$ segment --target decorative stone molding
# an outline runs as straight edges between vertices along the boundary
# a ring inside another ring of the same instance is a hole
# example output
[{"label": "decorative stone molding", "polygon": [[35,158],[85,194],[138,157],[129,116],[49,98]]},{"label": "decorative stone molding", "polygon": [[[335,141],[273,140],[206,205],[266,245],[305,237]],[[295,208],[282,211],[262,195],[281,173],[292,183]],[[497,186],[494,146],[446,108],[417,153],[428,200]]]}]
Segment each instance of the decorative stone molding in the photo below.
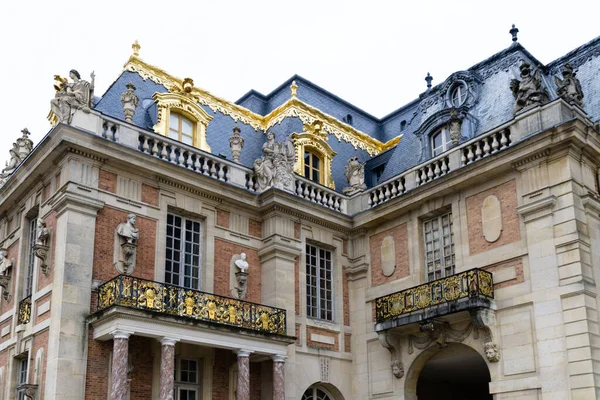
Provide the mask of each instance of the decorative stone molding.
[{"label": "decorative stone molding", "polygon": [[489,362],[496,362],[500,360],[500,354],[497,343],[494,341],[494,337],[492,329],[496,324],[495,312],[490,309],[476,309],[470,311],[471,320],[475,330],[474,335],[475,339],[479,339],[479,334],[483,332],[484,350],[487,358]]},{"label": "decorative stone molding", "polygon": [[33,248],[35,256],[40,260],[40,267],[44,275],[48,277],[49,270],[47,262],[46,262],[50,247],[50,232],[46,226],[46,224],[44,220],[38,217],[37,222],[37,236]]},{"label": "decorative stone molding", "polygon": [[117,259],[115,263],[115,267],[119,273],[124,274],[131,275],[135,269],[137,246],[138,245],[139,231],[135,226],[136,222],[136,214],[130,213],[127,217],[127,222],[121,223],[118,226],[116,230],[116,248]]},{"label": "decorative stone molding", "polygon": [[17,391],[18,393],[22,393],[26,399],[32,400],[36,399],[38,386],[37,384],[22,384],[18,386],[17,387]]},{"label": "decorative stone molding", "polygon": [[436,320],[432,320],[420,325],[420,331],[424,333],[421,335],[408,335],[408,353],[412,354],[415,348],[423,350],[435,343],[440,348],[447,347],[447,343],[449,340],[453,342],[463,342],[471,333],[473,329],[473,325],[470,321],[463,329],[455,329],[447,322]]},{"label": "decorative stone molding", "polygon": [[12,298],[12,295],[10,291],[10,285],[12,274],[12,267],[14,264],[14,258],[7,258],[7,254],[8,254],[6,249],[0,249],[0,285],[3,289],[3,298],[8,302],[10,302]]},{"label": "decorative stone molding", "polygon": [[135,92],[136,88],[133,83],[129,82],[126,86],[127,90],[121,95],[121,100],[123,107],[123,111],[126,122],[131,122],[134,116],[139,103],[139,99]]},{"label": "decorative stone molding", "polygon": [[402,354],[400,338],[396,336],[388,331],[377,332],[379,341],[381,345],[390,351],[391,357],[391,362],[390,366],[392,370],[393,375],[399,380],[404,374],[404,367],[401,358],[401,354]]},{"label": "decorative stone molding", "polygon": [[481,219],[483,235],[486,241],[491,243],[498,240],[502,232],[502,216],[500,200],[494,195],[489,195],[483,201],[481,211]]},{"label": "decorative stone molding", "polygon": [[330,357],[320,356],[319,355],[320,375],[320,381],[323,382],[329,382],[330,361]]}]

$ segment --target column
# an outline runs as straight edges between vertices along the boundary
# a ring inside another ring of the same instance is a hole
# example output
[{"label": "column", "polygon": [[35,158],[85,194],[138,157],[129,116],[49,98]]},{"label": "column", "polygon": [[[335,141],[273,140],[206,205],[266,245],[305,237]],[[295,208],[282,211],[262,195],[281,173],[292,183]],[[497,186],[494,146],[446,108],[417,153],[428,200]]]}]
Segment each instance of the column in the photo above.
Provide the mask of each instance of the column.
[{"label": "column", "polygon": [[285,387],[284,366],[286,355],[275,355],[272,357],[273,361],[273,400],[285,400]]},{"label": "column", "polygon": [[236,400],[250,400],[250,380],[249,357],[252,352],[245,350],[238,350],[237,353],[238,368],[237,391]]},{"label": "column", "polygon": [[112,386],[110,400],[122,400],[126,399],[128,388],[128,384],[127,380],[128,376],[128,341],[130,336],[129,332],[117,331],[113,333],[113,347],[112,370]]},{"label": "column", "polygon": [[168,400],[173,398],[174,382],[174,367],[175,345],[177,341],[176,339],[166,338],[161,338],[161,352],[160,375],[160,391],[159,400]]}]

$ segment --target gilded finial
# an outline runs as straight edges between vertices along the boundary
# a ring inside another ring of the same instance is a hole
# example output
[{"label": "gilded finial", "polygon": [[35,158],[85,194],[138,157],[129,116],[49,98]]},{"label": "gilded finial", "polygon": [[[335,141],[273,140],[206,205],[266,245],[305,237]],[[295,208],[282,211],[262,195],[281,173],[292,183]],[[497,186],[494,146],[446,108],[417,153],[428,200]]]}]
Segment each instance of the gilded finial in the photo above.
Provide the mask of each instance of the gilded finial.
[{"label": "gilded finial", "polygon": [[139,51],[141,47],[137,40],[135,40],[135,41],[132,45],[133,52],[133,56],[138,57],[139,57]]},{"label": "gilded finial", "polygon": [[291,85],[290,88],[292,97],[296,97],[297,95],[298,86],[295,80],[294,80]]}]

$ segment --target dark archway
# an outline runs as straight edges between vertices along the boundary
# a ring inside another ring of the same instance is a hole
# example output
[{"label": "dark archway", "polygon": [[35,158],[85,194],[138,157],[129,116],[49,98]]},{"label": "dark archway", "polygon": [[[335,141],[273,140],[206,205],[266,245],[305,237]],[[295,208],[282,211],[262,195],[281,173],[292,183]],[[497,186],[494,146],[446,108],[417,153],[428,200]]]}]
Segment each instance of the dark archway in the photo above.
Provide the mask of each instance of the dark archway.
[{"label": "dark archway", "polygon": [[458,344],[453,344],[438,351],[428,357],[418,375],[416,392],[418,400],[436,400],[442,398],[448,400],[493,400],[489,392],[490,373],[486,362],[479,353],[467,346]]}]

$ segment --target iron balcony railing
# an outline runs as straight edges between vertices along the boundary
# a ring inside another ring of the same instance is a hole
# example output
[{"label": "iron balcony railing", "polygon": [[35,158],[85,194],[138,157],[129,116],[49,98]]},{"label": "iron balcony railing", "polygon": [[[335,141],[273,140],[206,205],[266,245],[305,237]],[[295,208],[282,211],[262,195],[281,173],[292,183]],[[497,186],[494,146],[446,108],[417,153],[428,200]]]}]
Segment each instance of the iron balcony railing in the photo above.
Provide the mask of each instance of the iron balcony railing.
[{"label": "iron balcony railing", "polygon": [[204,321],[262,332],[282,335],[286,335],[286,311],[282,309],[212,294],[186,288],[133,277],[125,275],[120,275],[104,283],[99,287],[98,304],[98,310],[103,310],[113,306],[121,306],[169,315]]},{"label": "iron balcony railing", "polygon": [[494,295],[493,278],[490,272],[476,268],[424,284],[384,296],[376,298],[376,322],[378,323],[390,320],[417,311],[423,310],[446,303],[450,303],[465,298],[474,298],[479,297],[493,299]]},{"label": "iron balcony railing", "polygon": [[27,296],[27,297],[20,301],[19,305],[18,316],[18,324],[26,324],[30,322],[31,318],[31,306],[32,302],[31,295]]}]

